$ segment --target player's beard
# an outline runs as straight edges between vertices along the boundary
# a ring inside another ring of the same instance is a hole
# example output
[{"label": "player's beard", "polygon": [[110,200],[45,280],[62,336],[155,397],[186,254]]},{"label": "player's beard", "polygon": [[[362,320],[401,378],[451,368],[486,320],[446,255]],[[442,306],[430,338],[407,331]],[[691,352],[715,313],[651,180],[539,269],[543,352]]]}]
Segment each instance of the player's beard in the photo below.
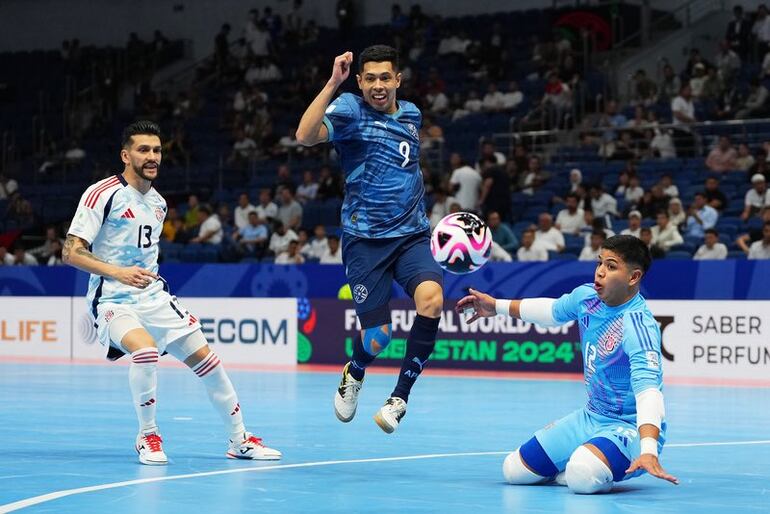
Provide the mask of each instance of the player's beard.
[{"label": "player's beard", "polygon": [[[136,167],[132,165],[133,171],[140,177],[146,180],[151,182],[156,179],[159,171],[159,163],[154,170],[154,176],[147,174],[143,166]],[[147,171],[152,171],[151,169]]]}]

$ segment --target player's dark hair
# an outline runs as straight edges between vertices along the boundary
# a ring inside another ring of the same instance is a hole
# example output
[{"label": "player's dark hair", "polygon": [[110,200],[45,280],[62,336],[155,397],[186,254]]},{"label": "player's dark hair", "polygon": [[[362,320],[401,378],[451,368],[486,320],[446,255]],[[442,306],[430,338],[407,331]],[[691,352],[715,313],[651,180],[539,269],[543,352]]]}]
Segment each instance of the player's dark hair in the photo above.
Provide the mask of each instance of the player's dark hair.
[{"label": "player's dark hair", "polygon": [[136,135],[153,135],[160,138],[161,134],[160,127],[154,122],[146,120],[140,120],[129,125],[123,130],[122,139],[122,148],[129,148],[132,141],[132,137]]},{"label": "player's dark hair", "polygon": [[704,234],[713,234],[713,235],[718,237],[719,235],[717,230],[712,228],[711,228],[704,230]]},{"label": "player's dark hair", "polygon": [[398,51],[393,47],[385,45],[373,45],[363,50],[359,56],[359,72],[363,72],[364,65],[368,62],[390,62],[394,70],[396,72],[400,69]]},{"label": "player's dark hair", "polygon": [[652,259],[649,248],[644,243],[641,239],[631,235],[616,235],[605,240],[601,247],[612,252],[621,257],[627,265],[640,268],[645,275],[650,267]]}]

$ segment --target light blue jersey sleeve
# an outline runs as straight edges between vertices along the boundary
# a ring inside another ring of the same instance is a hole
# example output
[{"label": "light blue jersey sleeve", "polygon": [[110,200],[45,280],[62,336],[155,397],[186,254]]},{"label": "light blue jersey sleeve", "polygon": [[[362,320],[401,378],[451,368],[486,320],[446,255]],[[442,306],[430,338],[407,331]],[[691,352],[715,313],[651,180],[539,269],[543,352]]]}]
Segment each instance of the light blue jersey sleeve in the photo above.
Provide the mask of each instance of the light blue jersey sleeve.
[{"label": "light blue jersey sleeve", "polygon": [[360,106],[354,100],[352,95],[348,93],[344,93],[337,98],[327,107],[323,120],[324,125],[326,126],[329,134],[328,141],[330,142],[348,139],[350,135],[359,131],[359,121],[361,117]]},{"label": "light blue jersey sleeve", "polygon": [[653,317],[648,313],[636,311],[625,313],[622,348],[629,358],[631,377],[631,386],[635,395],[647,389],[653,388],[660,389],[662,384],[661,335],[659,327]]},{"label": "light blue jersey sleeve", "polygon": [[579,316],[580,304],[584,300],[594,292],[593,287],[589,284],[584,284],[576,288],[570,293],[562,295],[553,305],[552,309],[552,313],[554,320],[562,324],[571,321],[577,320]]}]

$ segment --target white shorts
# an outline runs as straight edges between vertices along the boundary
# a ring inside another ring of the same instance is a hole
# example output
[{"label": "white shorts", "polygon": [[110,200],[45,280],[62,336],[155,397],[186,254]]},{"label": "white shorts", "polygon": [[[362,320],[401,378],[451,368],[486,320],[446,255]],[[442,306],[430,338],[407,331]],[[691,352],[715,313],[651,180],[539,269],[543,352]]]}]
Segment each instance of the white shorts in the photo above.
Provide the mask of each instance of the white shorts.
[{"label": "white shorts", "polygon": [[99,341],[108,351],[111,346],[127,354],[131,353],[121,346],[121,341],[127,332],[134,329],[143,328],[148,332],[155,342],[158,349],[161,354],[165,351],[167,345],[200,329],[201,326],[197,318],[178,302],[176,297],[163,291],[144,299],[139,303],[128,304],[118,303],[99,303],[97,307],[97,317],[95,321]]}]

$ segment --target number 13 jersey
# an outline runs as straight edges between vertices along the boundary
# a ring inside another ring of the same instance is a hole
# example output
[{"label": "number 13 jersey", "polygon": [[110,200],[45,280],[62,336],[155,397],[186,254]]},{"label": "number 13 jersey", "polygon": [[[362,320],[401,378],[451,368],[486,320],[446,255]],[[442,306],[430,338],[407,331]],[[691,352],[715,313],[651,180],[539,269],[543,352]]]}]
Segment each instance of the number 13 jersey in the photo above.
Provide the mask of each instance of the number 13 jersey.
[{"label": "number 13 jersey", "polygon": [[[167,209],[166,201],[153,187],[144,195],[126,182],[122,175],[116,175],[91,185],[82,196],[68,232],[88,242],[92,253],[100,259],[114,265],[124,267],[137,266],[157,274],[158,268],[159,240]],[[135,303],[165,289],[166,284],[162,279],[154,282],[145,289],[125,285],[114,279],[91,274],[87,298],[94,305],[100,302],[107,302],[127,304]]]}]

